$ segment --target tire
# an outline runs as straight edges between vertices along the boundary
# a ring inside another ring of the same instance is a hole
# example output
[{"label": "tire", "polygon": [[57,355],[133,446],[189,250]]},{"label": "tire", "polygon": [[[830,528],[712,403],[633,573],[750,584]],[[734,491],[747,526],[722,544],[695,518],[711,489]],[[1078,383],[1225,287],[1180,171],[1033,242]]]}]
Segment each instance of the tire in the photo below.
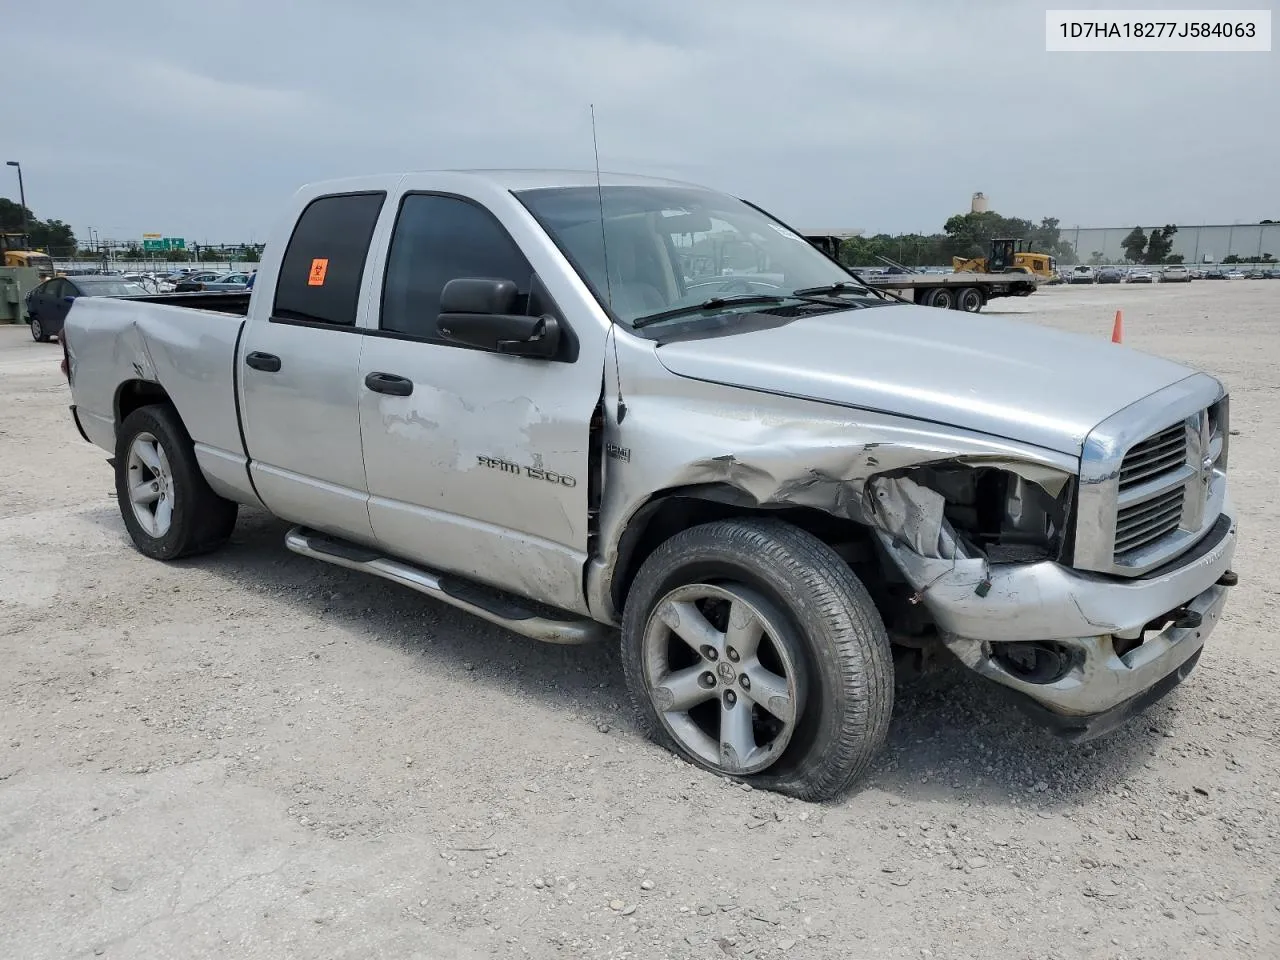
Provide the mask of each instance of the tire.
[{"label": "tire", "polygon": [[[865,587],[832,548],[797,527],[775,520],[740,519],[714,522],[685,530],[661,544],[642,566],[628,594],[623,616],[622,661],[630,696],[644,735],[700,767],[805,800],[820,801],[837,797],[862,775],[885,741],[892,710],[894,671],[889,641],[881,619]],[[733,750],[735,721],[747,723],[747,751]],[[673,622],[700,640],[710,637],[701,654],[672,627]],[[760,628],[758,648],[743,625],[754,618]],[[717,643],[722,653],[711,657],[704,651]],[[732,646],[745,639],[741,655]]]},{"label": "tire", "polygon": [[[222,545],[229,538],[235,523],[238,505],[217,495],[207,483],[196,461],[192,442],[176,411],[168,405],[148,405],[131,412],[118,430],[115,454],[116,491],[122,518],[137,549],[150,558],[167,561],[206,552]],[[148,501],[135,504],[132,490],[149,487]]]},{"label": "tire", "polygon": [[948,287],[940,287],[931,291],[928,296],[928,306],[943,309],[950,309],[954,307],[955,301],[955,295]]},{"label": "tire", "polygon": [[964,312],[978,313],[984,304],[984,298],[981,290],[975,286],[961,289],[956,297],[956,308]]},{"label": "tire", "polygon": [[34,341],[44,343],[50,342],[50,337],[44,332],[44,328],[39,318],[33,315],[29,319],[29,326],[32,337]]}]

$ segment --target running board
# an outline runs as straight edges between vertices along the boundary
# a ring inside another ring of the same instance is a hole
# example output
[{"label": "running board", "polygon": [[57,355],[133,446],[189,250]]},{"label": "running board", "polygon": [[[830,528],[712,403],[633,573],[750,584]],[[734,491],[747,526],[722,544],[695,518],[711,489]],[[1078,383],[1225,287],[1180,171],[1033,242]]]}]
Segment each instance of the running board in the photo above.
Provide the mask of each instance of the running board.
[{"label": "running board", "polygon": [[405,586],[485,620],[527,637],[549,643],[567,645],[583,644],[607,638],[614,633],[614,628],[586,618],[576,618],[566,612],[564,620],[534,612],[523,599],[449,575],[440,574],[385,556],[376,550],[342,540],[298,525],[286,533],[285,546],[293,552],[347,568],[372,574]]}]

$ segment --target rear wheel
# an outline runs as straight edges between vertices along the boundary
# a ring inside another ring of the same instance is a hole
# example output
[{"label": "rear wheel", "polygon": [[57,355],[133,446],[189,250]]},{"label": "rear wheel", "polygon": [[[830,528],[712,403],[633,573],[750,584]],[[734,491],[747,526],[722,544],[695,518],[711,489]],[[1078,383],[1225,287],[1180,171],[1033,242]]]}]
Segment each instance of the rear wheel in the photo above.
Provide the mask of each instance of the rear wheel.
[{"label": "rear wheel", "polygon": [[115,460],[117,497],[122,517],[136,547],[145,555],[160,560],[170,560],[211,550],[223,544],[233,531],[238,505],[219,496],[209,487],[196,461],[192,442],[174,408],[164,405],[147,405],[130,413],[118,430]]},{"label": "rear wheel", "polygon": [[955,294],[951,289],[944,287],[940,287],[931,291],[928,297],[928,305],[932,307],[944,309],[950,309],[954,307],[955,303]]},{"label": "rear wheel", "polygon": [[961,290],[956,298],[956,308],[965,312],[979,312],[983,305],[984,299],[981,290],[975,287],[969,287]]},{"label": "rear wheel", "polygon": [[32,315],[29,320],[29,326],[31,335],[36,342],[50,342],[50,338],[45,332],[42,324],[37,316]]},{"label": "rear wheel", "polygon": [[870,596],[851,570],[830,547],[800,529],[772,520],[728,520],[691,528],[663,543],[644,563],[626,600],[622,638],[624,673],[642,728],[655,741],[707,770],[805,799],[822,800],[838,795],[864,772],[884,741],[892,709],[893,669],[888,638]]}]

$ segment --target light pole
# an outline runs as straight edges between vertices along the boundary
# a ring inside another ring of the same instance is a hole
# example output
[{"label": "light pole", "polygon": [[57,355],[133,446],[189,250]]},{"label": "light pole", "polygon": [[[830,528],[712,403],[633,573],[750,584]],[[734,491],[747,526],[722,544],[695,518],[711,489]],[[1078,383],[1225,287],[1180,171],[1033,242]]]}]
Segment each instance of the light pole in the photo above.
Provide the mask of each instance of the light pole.
[{"label": "light pole", "polygon": [[25,202],[25,194],[21,166],[18,161],[7,161],[6,165],[16,168],[18,176],[20,195],[20,201],[22,216],[22,226],[24,238],[24,243],[29,246],[30,240],[28,232],[27,209]]}]

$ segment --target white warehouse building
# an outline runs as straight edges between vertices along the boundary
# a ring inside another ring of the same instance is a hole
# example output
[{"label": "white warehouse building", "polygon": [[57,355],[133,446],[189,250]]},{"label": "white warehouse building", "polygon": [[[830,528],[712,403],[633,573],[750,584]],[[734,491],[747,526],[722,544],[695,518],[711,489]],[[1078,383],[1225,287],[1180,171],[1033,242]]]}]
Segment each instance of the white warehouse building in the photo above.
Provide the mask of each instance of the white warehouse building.
[{"label": "white warehouse building", "polygon": [[[1219,225],[1178,225],[1178,231],[1172,238],[1172,253],[1182,255],[1187,264],[1220,262],[1232,253],[1243,260],[1262,258],[1266,253],[1280,260],[1280,222]],[[1073,245],[1080,262],[1088,262],[1097,254],[1106,263],[1122,262],[1124,258],[1122,242],[1134,229],[1130,226],[1102,228],[1068,227],[1061,229],[1061,239]],[[1153,228],[1145,224],[1142,229],[1149,234]]]}]

